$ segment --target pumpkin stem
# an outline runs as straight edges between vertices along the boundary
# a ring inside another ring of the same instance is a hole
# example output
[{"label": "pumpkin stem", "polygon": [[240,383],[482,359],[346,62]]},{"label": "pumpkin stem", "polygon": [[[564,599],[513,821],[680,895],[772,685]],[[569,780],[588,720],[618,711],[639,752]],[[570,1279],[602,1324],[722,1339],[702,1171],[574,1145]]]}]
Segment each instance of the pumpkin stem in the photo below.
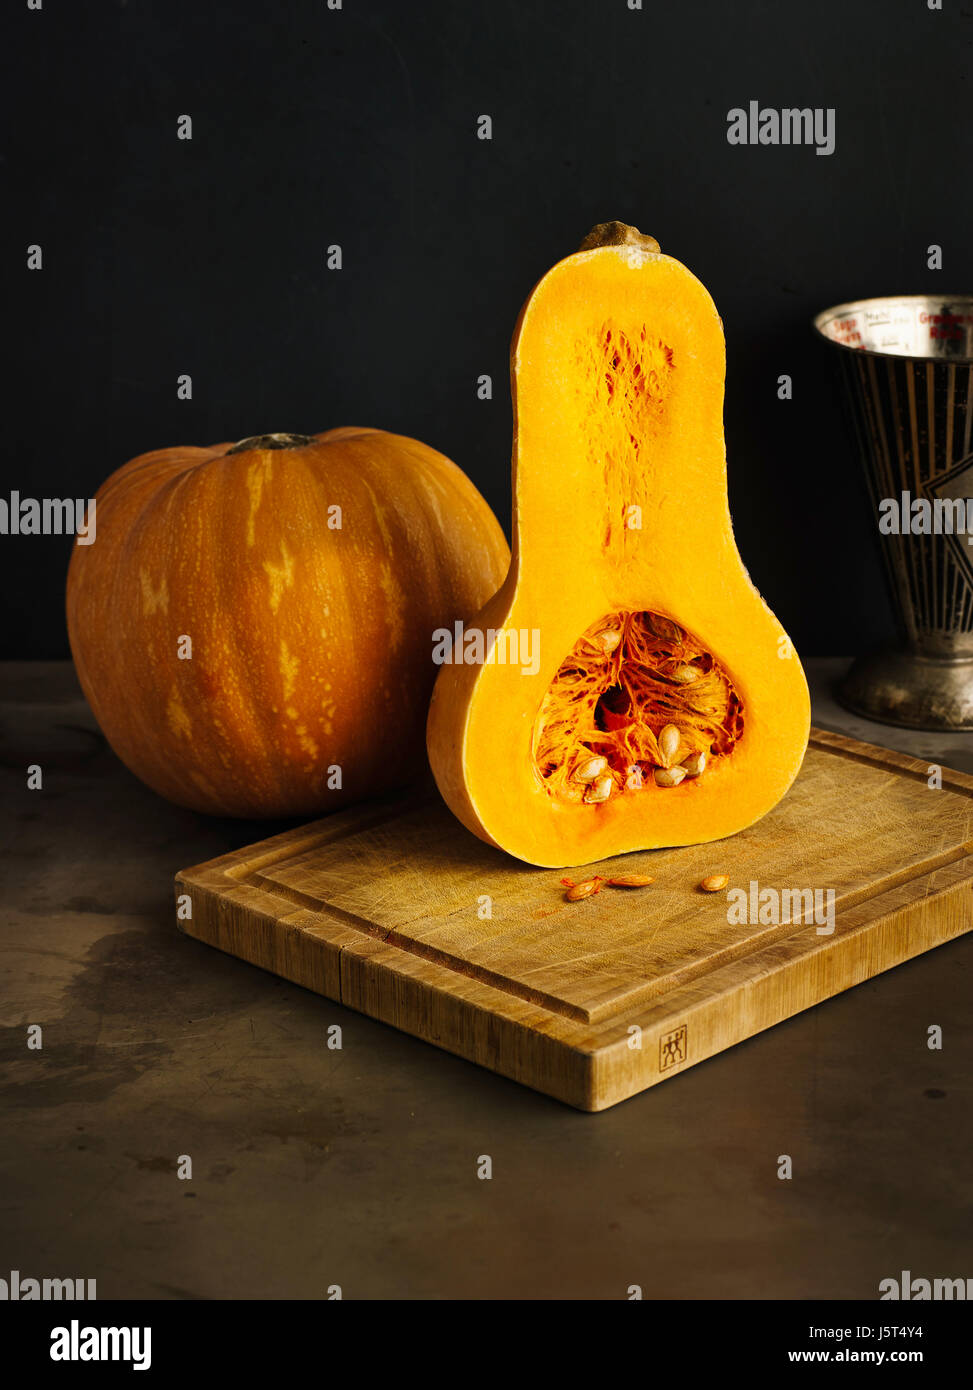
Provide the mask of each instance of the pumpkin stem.
[{"label": "pumpkin stem", "polygon": [[649,235],[643,234],[635,227],[619,221],[612,221],[595,225],[580,244],[579,251],[585,251],[604,246],[635,245],[652,252],[660,253],[660,246],[656,239]]},{"label": "pumpkin stem", "polygon": [[269,450],[278,450],[305,447],[313,442],[312,437],[302,434],[280,433],[273,433],[257,436],[248,437],[238,442],[226,451],[227,455],[256,449]]}]

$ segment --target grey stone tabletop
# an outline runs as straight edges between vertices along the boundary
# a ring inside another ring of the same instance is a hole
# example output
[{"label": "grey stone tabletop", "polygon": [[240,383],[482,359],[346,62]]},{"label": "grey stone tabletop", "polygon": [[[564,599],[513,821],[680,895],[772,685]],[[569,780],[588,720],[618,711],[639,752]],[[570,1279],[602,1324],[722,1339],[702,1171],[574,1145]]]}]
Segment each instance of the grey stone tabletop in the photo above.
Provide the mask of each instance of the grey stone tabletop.
[{"label": "grey stone tabletop", "polygon": [[[601,1114],[583,1114],[182,936],[173,924],[173,873],[279,830],[280,826],[206,819],[163,802],[126,771],[100,737],[68,663],[13,663],[0,668],[4,800],[0,1108],[0,1231],[4,1262],[23,1276],[96,1278],[98,1298],[326,1298],[336,1285],[347,1299],[625,1298],[633,1284],[648,1298],[877,1298],[879,1281],[908,1269],[929,1278],[969,1275],[971,1113],[970,935],[893,969]],[[890,729],[844,713],[829,694],[842,660],[809,661],[816,724],[973,772],[973,734],[944,736]],[[28,765],[42,766],[43,789],[27,790]],[[943,1026],[942,1050],[927,1048],[929,1025]],[[479,1155],[492,1156],[492,1180],[477,1179]],[[778,1179],[778,1155],[791,1155],[793,1178]],[[328,1049],[328,1027],[342,1026],[343,1049]],[[191,1178],[178,1176],[180,1157],[191,1158]]]}]

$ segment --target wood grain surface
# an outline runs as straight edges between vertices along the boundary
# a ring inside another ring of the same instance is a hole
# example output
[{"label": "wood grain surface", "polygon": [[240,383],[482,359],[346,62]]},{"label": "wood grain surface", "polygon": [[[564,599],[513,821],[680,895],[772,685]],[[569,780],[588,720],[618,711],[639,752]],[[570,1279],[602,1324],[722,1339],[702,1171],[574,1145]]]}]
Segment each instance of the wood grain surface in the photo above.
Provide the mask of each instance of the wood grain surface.
[{"label": "wood grain surface", "polygon": [[[630,855],[577,870],[575,879],[615,873],[650,873],[656,883],[639,890],[603,889],[595,898],[567,903],[560,881],[567,871],[532,868],[477,840],[431,795],[359,807],[179,873],[175,892],[190,897],[192,918],[177,922],[185,933],[584,1110],[602,1110],[830,996],[970,929],[973,900],[973,777],[943,769],[941,788],[931,787],[928,763],[814,729],[803,769],[786,799],[754,827],[719,843]],[[728,892],[757,889],[834,891],[834,931],[827,934],[812,920],[728,923]],[[729,874],[728,891],[705,895],[697,884],[714,872]]]}]

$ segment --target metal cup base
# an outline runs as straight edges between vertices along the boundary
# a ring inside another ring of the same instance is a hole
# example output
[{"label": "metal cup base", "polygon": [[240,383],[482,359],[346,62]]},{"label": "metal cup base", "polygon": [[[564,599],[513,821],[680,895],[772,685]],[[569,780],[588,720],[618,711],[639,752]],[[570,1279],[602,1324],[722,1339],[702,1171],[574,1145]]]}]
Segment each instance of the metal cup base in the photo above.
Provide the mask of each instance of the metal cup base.
[{"label": "metal cup base", "polygon": [[840,704],[852,712],[882,723],[931,731],[973,731],[973,659],[928,657],[906,649],[880,652],[858,658],[834,692]]}]

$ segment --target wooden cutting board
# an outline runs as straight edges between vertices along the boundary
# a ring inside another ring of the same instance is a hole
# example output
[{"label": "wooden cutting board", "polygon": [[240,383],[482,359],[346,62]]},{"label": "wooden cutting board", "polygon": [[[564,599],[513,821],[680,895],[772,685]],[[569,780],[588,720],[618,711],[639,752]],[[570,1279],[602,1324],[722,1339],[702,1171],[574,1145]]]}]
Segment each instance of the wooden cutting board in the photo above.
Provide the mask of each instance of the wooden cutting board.
[{"label": "wooden cutting board", "polygon": [[[585,1110],[602,1110],[810,1006],[969,930],[973,919],[973,777],[943,769],[941,788],[931,787],[929,764],[815,729],[800,776],[782,803],[754,827],[720,843],[629,855],[573,872],[575,880],[619,872],[653,874],[656,883],[640,890],[605,889],[588,901],[566,903],[559,880],[568,871],[531,868],[473,838],[433,794],[352,809],[179,873],[176,891],[191,901],[191,919],[178,921],[185,933],[434,1044]],[[807,889],[834,890],[834,930],[829,934],[812,921],[776,919],[765,895],[763,921],[728,923],[728,893],[704,894],[697,887],[704,875],[728,873],[731,889]]]}]

